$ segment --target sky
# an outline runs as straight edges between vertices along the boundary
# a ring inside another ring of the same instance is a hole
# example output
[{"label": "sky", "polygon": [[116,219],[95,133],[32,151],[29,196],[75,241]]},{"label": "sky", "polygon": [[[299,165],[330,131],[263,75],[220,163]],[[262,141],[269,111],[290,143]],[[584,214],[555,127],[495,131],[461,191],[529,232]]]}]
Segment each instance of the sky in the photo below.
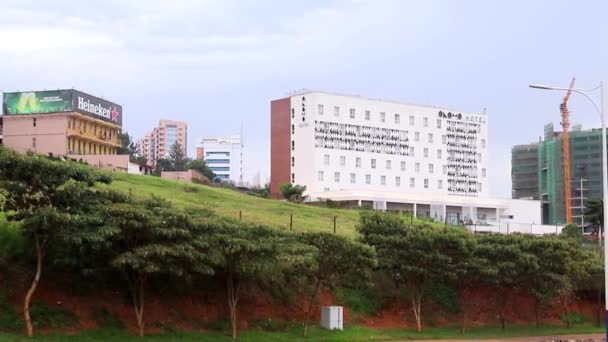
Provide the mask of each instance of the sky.
[{"label": "sky", "polygon": [[[146,0],[66,1],[0,0],[0,91],[75,88],[123,104],[123,128],[137,139],[157,124],[160,118],[188,121],[188,152],[193,156],[198,139],[203,137],[236,134],[243,126],[246,178],[269,173],[270,101],[295,90],[305,88],[454,108],[464,112],[488,112],[490,193],[494,196],[511,197],[510,150],[513,145],[537,141],[546,123],[553,122],[559,129],[559,104],[564,93],[530,89],[527,85],[534,82],[566,87],[574,75],[580,87],[589,88],[608,78],[608,1],[528,0],[493,1],[481,0],[327,0],[284,1],[264,0]],[[600,127],[600,118],[583,96],[573,96],[570,103],[572,121],[588,127]]]}]

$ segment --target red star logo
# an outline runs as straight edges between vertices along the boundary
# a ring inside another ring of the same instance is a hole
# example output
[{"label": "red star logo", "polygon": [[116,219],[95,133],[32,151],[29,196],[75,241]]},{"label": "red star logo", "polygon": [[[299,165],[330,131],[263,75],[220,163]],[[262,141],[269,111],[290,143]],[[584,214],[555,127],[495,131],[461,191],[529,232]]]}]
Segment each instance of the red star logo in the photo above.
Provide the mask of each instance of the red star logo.
[{"label": "red star logo", "polygon": [[113,107],[112,111],[111,112],[111,120],[115,122],[118,122],[118,119],[119,113],[116,108],[117,107]]}]

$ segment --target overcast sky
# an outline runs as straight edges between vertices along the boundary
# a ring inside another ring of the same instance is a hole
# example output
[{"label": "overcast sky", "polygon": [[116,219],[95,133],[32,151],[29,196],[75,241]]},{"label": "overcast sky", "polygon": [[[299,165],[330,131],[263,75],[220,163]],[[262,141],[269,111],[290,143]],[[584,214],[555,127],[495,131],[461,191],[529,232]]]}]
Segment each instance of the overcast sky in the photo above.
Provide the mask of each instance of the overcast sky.
[{"label": "overcast sky", "polygon": [[[535,141],[543,132],[543,125],[551,121],[558,125],[561,93],[528,89],[527,84],[535,82],[566,86],[573,75],[581,87],[589,87],[608,78],[608,1],[547,0],[469,1],[450,0],[386,1],[272,1],[201,1],[156,0],[64,1],[0,0],[0,91],[74,88],[123,104],[124,128],[138,138],[163,118],[188,121],[189,154],[193,154],[199,137],[235,134],[243,124],[246,149],[245,172],[249,178],[259,171],[269,173],[269,102],[295,89],[308,88],[443,106],[470,112],[481,112],[485,107],[489,116],[490,182],[492,196],[510,197],[510,149],[512,145]],[[571,100],[572,120],[587,127],[599,125],[599,119],[585,99],[575,95]]]}]

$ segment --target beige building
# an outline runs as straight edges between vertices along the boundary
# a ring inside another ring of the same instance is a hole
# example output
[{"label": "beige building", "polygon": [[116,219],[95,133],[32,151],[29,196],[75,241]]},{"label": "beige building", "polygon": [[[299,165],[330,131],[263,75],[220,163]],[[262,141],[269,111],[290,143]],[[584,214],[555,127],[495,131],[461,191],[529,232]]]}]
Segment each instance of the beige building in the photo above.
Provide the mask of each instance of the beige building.
[{"label": "beige building", "polygon": [[102,99],[74,90],[58,90],[52,91],[5,93],[3,97],[3,144],[19,152],[31,151],[43,154],[51,154],[57,156],[80,155],[109,155],[116,154],[121,143],[118,135],[121,131],[122,117],[122,107]]},{"label": "beige building", "polygon": [[157,160],[167,158],[172,145],[176,142],[182,147],[185,156],[187,156],[187,123],[179,121],[167,120],[160,120],[158,127],[155,128],[138,141],[138,146],[139,154],[145,157],[148,164],[149,165],[155,166]]}]

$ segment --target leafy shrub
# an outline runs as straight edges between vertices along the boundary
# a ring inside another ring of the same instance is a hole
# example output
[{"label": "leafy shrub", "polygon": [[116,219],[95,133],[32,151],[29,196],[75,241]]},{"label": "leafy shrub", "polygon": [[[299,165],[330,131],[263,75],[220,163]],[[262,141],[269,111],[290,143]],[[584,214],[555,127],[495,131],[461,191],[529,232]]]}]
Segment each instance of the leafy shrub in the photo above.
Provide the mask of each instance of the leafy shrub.
[{"label": "leafy shrub", "polygon": [[350,311],[356,314],[368,315],[372,315],[378,312],[382,306],[382,301],[376,293],[371,289],[355,289],[342,287],[335,290],[335,294],[338,302],[348,307]]},{"label": "leafy shrub", "polygon": [[210,330],[216,331],[225,332],[230,330],[230,323],[228,320],[224,319],[217,319],[219,320],[210,321],[205,324],[206,328]]},{"label": "leafy shrub", "polygon": [[443,309],[451,313],[455,313],[460,312],[460,307],[458,299],[458,295],[457,291],[454,287],[447,283],[442,281],[432,281],[428,287],[427,290],[429,297],[434,303],[438,305]]},{"label": "leafy shrub", "polygon": [[107,308],[101,308],[97,309],[93,312],[93,318],[97,324],[99,328],[110,329],[117,329],[121,330],[125,328],[123,322],[114,316],[112,314]]},{"label": "leafy shrub", "polygon": [[8,294],[5,292],[0,292],[0,331],[17,331],[23,329],[23,322],[20,317],[16,313],[13,307],[10,302]]},{"label": "leafy shrub", "polygon": [[185,186],[184,188],[184,192],[191,193],[195,193],[199,192],[200,189],[196,187],[192,186]]},{"label": "leafy shrub", "polygon": [[293,327],[288,321],[277,319],[269,318],[259,321],[253,322],[253,326],[266,331],[273,332],[285,331]]},{"label": "leafy shrub", "polygon": [[43,303],[36,303],[31,306],[30,313],[34,327],[38,328],[42,327],[47,328],[52,328],[71,327],[78,324],[78,319],[75,314],[63,308],[55,307],[51,307]]},{"label": "leafy shrub", "polygon": [[571,312],[566,315],[568,316],[564,315],[560,318],[561,321],[565,323],[568,321],[573,325],[585,323],[587,321],[586,317],[579,313],[575,312]]},{"label": "leafy shrub", "polygon": [[29,260],[31,252],[26,240],[20,232],[19,229],[20,224],[15,222],[7,222],[5,218],[1,215],[0,220],[0,264],[18,261]]},{"label": "leafy shrub", "polygon": [[177,329],[175,326],[172,322],[168,321],[155,321],[152,325],[157,328],[161,329],[166,333],[173,334],[179,331]]}]

